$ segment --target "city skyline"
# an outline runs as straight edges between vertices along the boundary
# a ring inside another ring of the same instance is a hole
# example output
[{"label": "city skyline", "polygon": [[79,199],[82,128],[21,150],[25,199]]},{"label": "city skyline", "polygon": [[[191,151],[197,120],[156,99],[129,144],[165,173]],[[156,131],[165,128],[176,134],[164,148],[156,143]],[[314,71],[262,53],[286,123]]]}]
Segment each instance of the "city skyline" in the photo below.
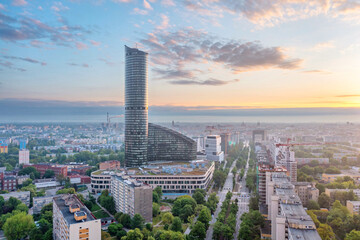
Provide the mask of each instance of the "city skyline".
[{"label": "city skyline", "polygon": [[360,72],[356,67],[360,61],[360,47],[357,41],[360,36],[360,5],[355,1],[273,1],[264,5],[259,1],[245,1],[241,4],[234,1],[217,1],[209,0],[200,2],[161,0],[125,1],[58,1],[50,2],[15,0],[1,3],[0,8],[1,25],[0,38],[0,67],[2,77],[0,81],[0,102],[10,103],[4,113],[11,112],[14,105],[35,105],[37,109],[49,107],[70,109],[75,106],[102,108],[124,106],[124,53],[121,46],[138,47],[150,53],[149,66],[149,99],[151,107],[178,112],[184,109],[188,111],[222,111],[247,109],[310,108],[345,108],[360,108],[359,80]]}]

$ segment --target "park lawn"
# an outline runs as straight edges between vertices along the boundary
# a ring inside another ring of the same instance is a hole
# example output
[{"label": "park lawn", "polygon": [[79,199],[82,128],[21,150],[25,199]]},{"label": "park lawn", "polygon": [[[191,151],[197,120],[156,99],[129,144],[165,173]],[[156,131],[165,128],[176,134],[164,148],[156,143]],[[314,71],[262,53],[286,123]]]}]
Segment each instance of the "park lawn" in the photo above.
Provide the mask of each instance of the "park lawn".
[{"label": "park lawn", "polygon": [[183,234],[185,232],[189,225],[189,223],[184,223],[182,224]]},{"label": "park lawn", "polygon": [[100,206],[96,205],[98,204],[93,204],[91,210],[91,212],[93,212],[97,211],[101,209]]},{"label": "park lawn", "polygon": [[92,212],[94,216],[98,219],[109,217],[109,216],[106,212],[101,209],[100,210],[93,212]]}]

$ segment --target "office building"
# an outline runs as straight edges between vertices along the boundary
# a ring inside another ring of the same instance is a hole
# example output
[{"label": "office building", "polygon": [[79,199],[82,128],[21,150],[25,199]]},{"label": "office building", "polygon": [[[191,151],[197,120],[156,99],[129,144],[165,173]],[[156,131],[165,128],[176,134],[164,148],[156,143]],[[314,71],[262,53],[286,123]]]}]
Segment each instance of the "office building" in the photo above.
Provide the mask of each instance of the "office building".
[{"label": "office building", "polygon": [[296,194],[294,190],[294,186],[288,177],[284,172],[266,172],[266,203],[268,207],[268,218],[271,222],[271,239],[276,240],[292,239],[313,240],[319,240],[321,239],[316,229],[315,224],[305,210],[300,199]]},{"label": "office building", "polygon": [[132,167],[141,166],[147,163],[148,128],[148,92],[147,69],[147,53],[135,48],[130,48],[125,45],[125,163],[126,167]]},{"label": "office building", "polygon": [[206,189],[209,187],[211,181],[215,170],[215,163],[211,161],[196,160],[198,161],[186,162],[165,162],[156,164],[152,164],[144,167],[139,170],[132,170],[127,172],[128,175],[138,180],[150,185],[154,188],[158,186],[161,187],[165,197],[171,198],[180,194],[192,194],[197,188]]},{"label": "office building", "polygon": [[20,149],[19,152],[19,165],[24,164],[29,164],[29,150],[27,149]]},{"label": "office building", "polygon": [[116,211],[128,214],[132,217],[136,214],[140,214],[144,218],[146,222],[152,222],[152,211],[153,191],[151,186],[143,183],[132,177],[123,175],[112,175],[111,188],[111,192],[115,202],[115,207]]},{"label": "office building", "polygon": [[81,201],[73,193],[68,195],[61,195],[53,198],[53,240],[97,240],[101,239],[101,219],[97,220]]},{"label": "office building", "polygon": [[352,214],[360,214],[360,201],[353,201],[347,200],[346,205],[346,206],[350,213],[350,214],[354,215]]},{"label": "office building", "polygon": [[117,174],[113,171],[101,170],[99,170],[91,173],[91,190],[93,194],[97,194],[103,192],[101,191],[105,190],[111,191],[111,176]]},{"label": "office building", "polygon": [[16,198],[26,205],[29,206],[30,202],[30,191],[25,191],[21,192],[14,192],[2,194],[0,194],[4,199],[6,201],[10,199],[10,197],[12,197]]},{"label": "office building", "polygon": [[228,153],[228,151],[230,147],[230,133],[223,133],[220,135],[221,139],[221,149],[224,153],[226,156]]},{"label": "office building", "polygon": [[196,142],[192,139],[180,133],[165,127],[150,123],[149,122],[148,149],[148,162],[157,161],[188,161],[196,159]]},{"label": "office building", "polygon": [[206,140],[205,151],[207,158],[207,160],[216,161],[222,162],[224,159],[224,153],[225,152],[221,151],[221,137],[218,135],[209,135],[211,136],[207,136]]}]

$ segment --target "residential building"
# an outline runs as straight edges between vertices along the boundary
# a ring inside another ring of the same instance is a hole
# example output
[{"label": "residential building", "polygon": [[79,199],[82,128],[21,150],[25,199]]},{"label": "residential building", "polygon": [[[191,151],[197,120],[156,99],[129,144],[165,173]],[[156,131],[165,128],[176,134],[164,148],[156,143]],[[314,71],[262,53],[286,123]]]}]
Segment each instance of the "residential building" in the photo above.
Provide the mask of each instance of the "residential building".
[{"label": "residential building", "polygon": [[30,154],[30,153],[28,149],[23,149],[19,150],[19,165],[24,164],[29,164],[30,156],[29,158]]},{"label": "residential building", "polygon": [[18,186],[19,185],[23,184],[26,180],[30,179],[30,175],[19,175],[17,176],[16,177]]},{"label": "residential building", "polygon": [[40,172],[41,176],[43,176],[47,170],[51,170],[54,171],[56,177],[57,176],[62,175],[65,177],[67,177],[67,167],[62,165],[53,164],[45,163],[40,163],[38,164],[24,164],[23,168],[30,167],[35,167],[38,172]]},{"label": "residential building", "polygon": [[313,161],[317,161],[318,163],[322,165],[323,164],[329,164],[329,158],[295,158],[296,161],[298,165],[303,165],[308,164]]},{"label": "residential building", "polygon": [[346,206],[350,213],[351,214],[360,214],[360,201],[352,201],[348,200],[346,203]]},{"label": "residential building", "polygon": [[134,167],[143,165],[147,163],[148,133],[148,90],[147,67],[147,59],[148,53],[141,51],[136,48],[132,48],[125,46],[125,165],[128,167]]},{"label": "residential building", "polygon": [[221,137],[218,135],[208,135],[206,139],[205,152],[207,156],[207,160],[216,161],[222,162],[224,159],[224,153],[225,152],[221,151]]},{"label": "residential building", "polygon": [[356,182],[360,182],[360,173],[347,173],[335,174],[331,174],[323,173],[321,178],[324,182],[331,183],[329,182],[334,182],[337,178],[342,177],[348,176],[355,180]]},{"label": "residential building", "polygon": [[296,194],[294,190],[294,186],[290,181],[289,177],[283,172],[267,172],[266,175],[267,180],[266,183],[266,201],[268,208],[268,218],[271,222],[271,239],[276,240],[290,239],[295,240],[295,239],[310,240],[319,240],[321,239],[316,229],[315,224],[305,210],[300,199]]},{"label": "residential building", "polygon": [[53,202],[53,197],[55,196],[45,196],[41,197],[34,197],[33,200],[33,206],[32,211],[33,209],[33,214],[38,214],[44,206]]},{"label": "residential building", "polygon": [[8,153],[8,144],[4,142],[0,141],[0,153]]},{"label": "residential building", "polygon": [[128,214],[133,217],[136,214],[140,214],[144,218],[146,222],[152,222],[152,211],[153,191],[151,186],[143,183],[132,177],[123,175],[112,175],[111,189],[111,193],[114,199],[116,211]]},{"label": "residential building", "polygon": [[147,153],[149,162],[156,161],[188,161],[196,159],[196,142],[192,139],[180,133],[165,127],[155,124],[149,123],[148,132],[148,148]]},{"label": "residential building", "polygon": [[117,174],[113,171],[99,170],[98,171],[92,172],[91,175],[91,185],[92,193],[95,194],[101,193],[104,189],[105,190],[111,191],[111,176]]},{"label": "residential building", "polygon": [[97,220],[81,201],[80,201],[75,194],[61,195],[53,198],[53,240],[97,240],[101,239],[101,220],[99,219]]},{"label": "residential building", "polygon": [[2,190],[5,190],[11,192],[11,191],[15,191],[17,188],[17,180],[15,175],[4,175],[2,179]]},{"label": "residential building", "polygon": [[99,169],[102,170],[119,170],[121,166],[120,165],[120,161],[112,160],[110,161],[101,162],[99,165]]},{"label": "residential building", "polygon": [[22,192],[13,192],[4,194],[0,194],[4,199],[6,201],[11,197],[17,198],[18,199],[23,203],[28,206],[30,205],[30,191],[24,191]]},{"label": "residential building", "polygon": [[315,183],[303,182],[295,182],[297,183],[293,183],[295,187],[295,192],[299,197],[303,205],[307,206],[310,200],[313,200],[317,202],[319,195],[319,190],[315,187]]},{"label": "residential building", "polygon": [[333,197],[333,194],[336,192],[348,192],[353,191],[354,194],[359,198],[360,198],[360,189],[331,189],[325,188],[325,194],[331,197]]},{"label": "residential building", "polygon": [[281,166],[275,167],[271,165],[263,163],[264,164],[258,164],[257,169],[257,186],[259,197],[259,203],[261,204],[265,204],[266,202],[266,173],[269,172],[287,172],[287,170],[285,167]]}]

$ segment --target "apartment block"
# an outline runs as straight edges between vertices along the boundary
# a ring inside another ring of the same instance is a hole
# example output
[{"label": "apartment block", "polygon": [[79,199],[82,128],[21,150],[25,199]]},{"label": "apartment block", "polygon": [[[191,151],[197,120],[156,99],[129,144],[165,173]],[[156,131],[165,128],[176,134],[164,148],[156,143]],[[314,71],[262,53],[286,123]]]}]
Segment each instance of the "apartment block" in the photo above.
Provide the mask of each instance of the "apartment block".
[{"label": "apartment block", "polygon": [[25,191],[23,192],[13,192],[4,194],[0,194],[4,199],[5,201],[9,200],[10,197],[13,197],[18,199],[23,203],[28,206],[29,206],[30,202],[30,191]]},{"label": "apartment block", "polygon": [[266,201],[268,208],[268,218],[271,222],[271,239],[274,240],[300,239],[305,240],[321,240],[314,223],[311,218],[306,212],[300,199],[295,192],[295,188],[286,174],[282,172],[267,172],[266,176],[269,181],[266,182]]},{"label": "apartment block", "polygon": [[349,200],[346,202],[346,206],[350,213],[353,214],[360,214],[360,201],[349,201]]},{"label": "apartment block", "polygon": [[53,198],[53,240],[97,240],[101,239],[101,219],[97,220],[81,201],[73,193],[68,195],[64,195],[58,196]]},{"label": "apartment block", "polygon": [[152,222],[152,187],[137,180],[129,176],[121,175],[113,175],[111,185],[111,193],[114,198],[116,211],[126,213],[133,217],[136,214],[140,214],[144,218],[146,222]]},{"label": "apartment block", "polygon": [[42,197],[34,197],[33,200],[33,213],[36,214],[40,213],[41,209],[46,205],[53,202],[53,196],[46,196]]},{"label": "apartment block", "polygon": [[113,160],[111,161],[106,161],[99,164],[99,169],[102,170],[119,170],[120,168],[120,161]]},{"label": "apartment block", "polygon": [[296,182],[295,184],[294,182],[295,189],[294,189],[296,194],[298,195],[302,203],[302,204],[306,206],[309,202],[311,200],[317,201],[319,196],[319,190],[315,187],[315,183],[303,182]]}]

